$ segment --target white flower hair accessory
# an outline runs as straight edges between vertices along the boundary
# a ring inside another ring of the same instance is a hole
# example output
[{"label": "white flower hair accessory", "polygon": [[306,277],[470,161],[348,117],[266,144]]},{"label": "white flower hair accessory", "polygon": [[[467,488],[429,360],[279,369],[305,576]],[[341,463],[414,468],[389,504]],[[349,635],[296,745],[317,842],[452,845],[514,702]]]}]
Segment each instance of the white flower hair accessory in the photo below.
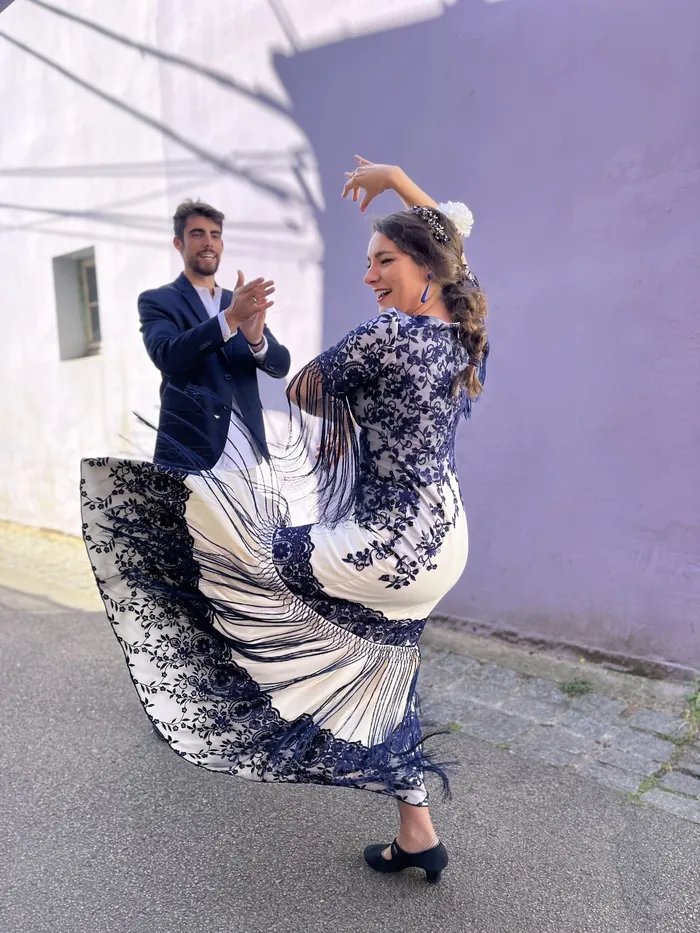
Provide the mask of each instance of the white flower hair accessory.
[{"label": "white flower hair accessory", "polygon": [[438,209],[453,223],[462,237],[469,237],[474,223],[474,217],[471,211],[465,203],[449,201],[438,204]]}]

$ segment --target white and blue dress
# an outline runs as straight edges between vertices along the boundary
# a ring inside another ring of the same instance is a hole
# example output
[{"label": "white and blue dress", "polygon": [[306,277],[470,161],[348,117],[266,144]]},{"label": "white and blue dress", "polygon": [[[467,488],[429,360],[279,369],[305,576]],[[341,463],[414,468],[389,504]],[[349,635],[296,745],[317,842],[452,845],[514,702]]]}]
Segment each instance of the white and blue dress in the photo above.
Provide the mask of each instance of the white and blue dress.
[{"label": "white and blue dress", "polygon": [[471,405],[465,392],[452,393],[453,379],[468,363],[456,326],[430,316],[409,316],[392,309],[362,325],[306,366],[291,382],[289,396],[300,408],[302,422],[316,424],[320,452],[314,468],[316,521],[293,525],[275,457],[256,471],[174,471],[147,462],[119,459],[84,459],[81,492],[84,536],[99,589],[140,700],[152,723],[182,758],[205,768],[264,782],[303,782],[367,789],[419,806],[427,803],[425,772],[445,773],[426,751],[418,718],[416,687],[420,661],[419,639],[429,613],[461,576],[468,554],[467,526],[455,466],[455,432]]}]

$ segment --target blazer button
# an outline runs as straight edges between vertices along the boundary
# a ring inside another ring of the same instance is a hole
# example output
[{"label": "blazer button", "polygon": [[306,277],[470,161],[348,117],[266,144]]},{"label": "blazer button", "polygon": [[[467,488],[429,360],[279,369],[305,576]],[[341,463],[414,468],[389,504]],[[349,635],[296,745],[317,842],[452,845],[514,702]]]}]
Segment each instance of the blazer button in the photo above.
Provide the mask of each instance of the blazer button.
[{"label": "blazer button", "polygon": [[230,373],[226,373],[224,376],[225,381],[229,381],[233,378],[232,377]]},{"label": "blazer button", "polygon": [[231,410],[229,406],[224,405],[222,406],[223,410],[223,411],[228,412]]}]

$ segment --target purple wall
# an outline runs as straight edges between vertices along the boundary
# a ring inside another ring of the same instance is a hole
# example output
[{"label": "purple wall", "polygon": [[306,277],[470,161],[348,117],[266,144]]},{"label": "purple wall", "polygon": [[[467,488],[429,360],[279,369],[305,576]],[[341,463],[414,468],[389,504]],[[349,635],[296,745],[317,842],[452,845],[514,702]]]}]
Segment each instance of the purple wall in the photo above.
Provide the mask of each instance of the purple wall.
[{"label": "purple wall", "polygon": [[[442,611],[491,625],[631,655],[700,667],[700,313],[696,302],[700,289],[700,4],[693,0],[508,0],[497,4],[463,0],[432,22],[336,44],[276,62],[320,164],[328,209],[319,218],[326,245],[326,327],[328,342],[375,311],[362,280],[369,221],[339,197],[343,174],[356,151],[378,161],[398,161],[439,199],[465,199],[478,218],[468,256],[490,297],[492,354],[487,394],[462,432],[459,447],[460,473],[470,522],[471,554],[465,577],[441,605]],[[394,207],[388,196],[377,212]]]}]

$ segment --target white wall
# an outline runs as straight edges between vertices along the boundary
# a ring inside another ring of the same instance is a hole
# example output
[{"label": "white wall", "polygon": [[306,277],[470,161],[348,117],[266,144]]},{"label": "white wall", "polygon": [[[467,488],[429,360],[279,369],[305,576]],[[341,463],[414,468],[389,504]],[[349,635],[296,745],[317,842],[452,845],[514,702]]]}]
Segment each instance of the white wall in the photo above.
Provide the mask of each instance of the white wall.
[{"label": "white wall", "polygon": [[[182,266],[171,244],[170,218],[179,199],[198,196],[226,212],[225,255],[218,280],[230,286],[239,267],[251,278],[263,273],[278,282],[277,303],[268,321],[299,367],[320,349],[322,313],[321,274],[322,248],[315,218],[323,206],[314,154],[293,119],[271,56],[440,14],[448,3],[440,0],[354,0],[321,3],[316,0],[210,0],[206,5],[184,0],[118,0],[54,0],[55,6],[139,44],[185,58],[193,67],[168,61],[23,0],[18,0],[2,14],[2,30],[25,49],[1,39],[0,204],[0,225],[2,364],[0,368],[0,519],[78,533],[79,529],[78,463],[83,456],[152,450],[152,436],[141,428],[131,412],[156,417],[158,375],[143,351],[135,310],[138,292],[174,279]],[[95,247],[103,345],[100,356],[59,361],[52,258],[91,246]],[[56,215],[49,211],[107,212],[110,220]],[[84,87],[36,56],[43,56],[90,86]],[[202,73],[202,68],[220,72],[226,80]]]},{"label": "white wall", "polygon": [[[138,406],[154,407],[158,379],[145,358],[134,322],[136,291],[171,275],[168,252],[131,243],[129,230],[78,220],[60,220],[17,208],[0,213],[0,276],[3,282],[1,314],[3,337],[0,373],[2,449],[0,453],[0,516],[10,520],[71,531],[79,530],[78,467],[81,455],[115,451],[119,446],[118,434],[132,435],[129,412]],[[0,138],[0,200],[5,203],[79,211],[151,195],[155,179],[122,177],[91,177],[80,171],[57,177],[38,177],[31,171],[43,167],[98,165],[162,158],[162,147],[156,133],[141,131],[132,120],[22,51],[4,43],[2,59],[3,78],[0,97],[4,128]],[[21,1],[3,13],[3,29],[38,52],[119,95],[127,96],[132,77],[127,51],[113,47],[109,59],[86,31]],[[88,247],[95,246],[104,350],[101,356],[59,362],[52,257]],[[140,107],[155,113],[160,107],[160,92],[157,65],[145,59],[141,64]],[[155,24],[139,2],[129,2],[130,32],[143,41],[153,42]],[[147,201],[147,210],[164,215],[167,201],[162,195]],[[23,174],[7,174],[14,167]]]}]

